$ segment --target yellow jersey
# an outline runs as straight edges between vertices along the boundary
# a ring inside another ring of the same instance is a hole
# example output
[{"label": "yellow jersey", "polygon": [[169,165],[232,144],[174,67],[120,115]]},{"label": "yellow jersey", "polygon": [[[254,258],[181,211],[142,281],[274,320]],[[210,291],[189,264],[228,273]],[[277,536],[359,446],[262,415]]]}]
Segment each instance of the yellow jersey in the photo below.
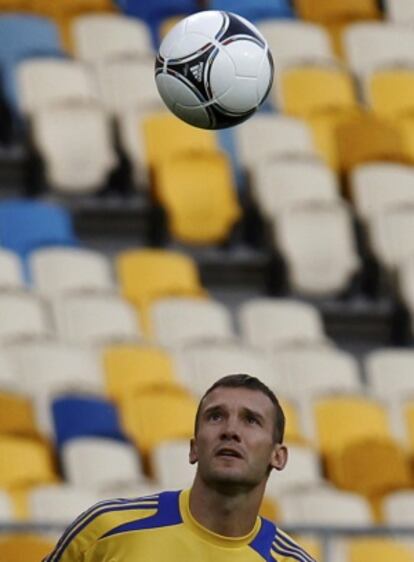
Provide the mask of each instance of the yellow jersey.
[{"label": "yellow jersey", "polygon": [[51,553],[43,562],[258,562],[316,562],[297,543],[273,523],[259,516],[250,534],[240,537],[226,537],[210,531],[197,522],[190,513],[189,504],[190,489],[184,491],[166,491],[158,494],[132,499],[117,499],[100,502],[78,517],[66,530]]}]

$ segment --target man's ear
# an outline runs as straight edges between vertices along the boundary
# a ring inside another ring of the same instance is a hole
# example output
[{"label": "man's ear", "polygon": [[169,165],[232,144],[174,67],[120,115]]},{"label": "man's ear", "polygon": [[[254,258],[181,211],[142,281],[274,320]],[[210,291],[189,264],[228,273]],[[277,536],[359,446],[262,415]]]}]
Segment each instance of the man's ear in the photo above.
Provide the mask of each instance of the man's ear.
[{"label": "man's ear", "polygon": [[280,471],[284,469],[288,460],[288,450],[286,446],[282,444],[276,444],[273,450],[271,458],[270,466],[274,469]]},{"label": "man's ear", "polygon": [[198,459],[198,455],[196,442],[194,438],[193,437],[190,441],[190,445],[189,460],[190,464],[194,464],[197,463]]}]

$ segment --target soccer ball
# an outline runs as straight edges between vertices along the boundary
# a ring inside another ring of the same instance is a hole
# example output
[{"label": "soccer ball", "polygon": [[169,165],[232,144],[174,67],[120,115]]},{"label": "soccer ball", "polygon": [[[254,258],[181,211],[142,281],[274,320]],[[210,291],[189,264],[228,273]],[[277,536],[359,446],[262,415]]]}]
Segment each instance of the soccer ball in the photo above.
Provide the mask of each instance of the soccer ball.
[{"label": "soccer ball", "polygon": [[273,82],[273,60],[266,41],[259,31],[247,20],[233,13],[212,10],[194,14],[182,20],[167,33],[160,46],[155,65],[155,81],[161,97],[169,109],[177,116],[188,123],[201,128],[212,129],[226,128],[241,123],[252,115],[266,98]]}]

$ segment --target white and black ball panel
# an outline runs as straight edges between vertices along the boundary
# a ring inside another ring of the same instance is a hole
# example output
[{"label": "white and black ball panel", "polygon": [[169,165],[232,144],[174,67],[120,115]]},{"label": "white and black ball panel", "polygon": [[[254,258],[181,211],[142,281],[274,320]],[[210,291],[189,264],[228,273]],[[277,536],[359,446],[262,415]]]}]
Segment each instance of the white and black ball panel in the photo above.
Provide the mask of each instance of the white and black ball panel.
[{"label": "white and black ball panel", "polygon": [[168,59],[177,42],[181,39],[185,37],[186,33],[186,23],[184,19],[175,25],[165,36],[162,41],[157,55],[164,59]]},{"label": "white and black ball panel", "polygon": [[225,12],[213,10],[208,10],[194,14],[186,18],[186,33],[197,33],[209,37],[210,39],[218,36],[222,31],[226,25],[226,21],[227,21]]}]

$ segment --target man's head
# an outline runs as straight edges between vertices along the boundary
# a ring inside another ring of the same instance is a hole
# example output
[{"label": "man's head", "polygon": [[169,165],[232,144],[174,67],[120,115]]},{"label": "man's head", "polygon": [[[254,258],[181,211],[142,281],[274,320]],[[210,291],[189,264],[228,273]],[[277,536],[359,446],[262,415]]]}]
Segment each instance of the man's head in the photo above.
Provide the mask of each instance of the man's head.
[{"label": "man's head", "polygon": [[280,470],[284,468],[287,458],[287,450],[282,444],[284,432],[285,418],[281,407],[274,393],[257,378],[244,374],[224,376],[208,389],[202,398],[197,411],[195,425],[195,436],[191,443],[190,462],[198,462],[198,471],[197,476],[210,483],[251,487],[265,483],[270,472],[273,468]]}]

